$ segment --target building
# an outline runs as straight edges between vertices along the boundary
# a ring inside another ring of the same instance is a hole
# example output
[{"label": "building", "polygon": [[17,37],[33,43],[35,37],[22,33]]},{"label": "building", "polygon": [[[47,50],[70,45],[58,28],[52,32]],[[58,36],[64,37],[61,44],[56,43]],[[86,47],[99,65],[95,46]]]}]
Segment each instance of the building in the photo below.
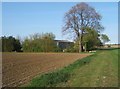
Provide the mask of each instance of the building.
[{"label": "building", "polygon": [[65,40],[55,40],[57,45],[60,49],[62,51],[65,49],[70,48],[74,46],[74,42],[72,42]]},{"label": "building", "polygon": [[112,47],[113,48],[120,48],[120,44],[106,44],[108,45],[104,45],[104,48]]}]

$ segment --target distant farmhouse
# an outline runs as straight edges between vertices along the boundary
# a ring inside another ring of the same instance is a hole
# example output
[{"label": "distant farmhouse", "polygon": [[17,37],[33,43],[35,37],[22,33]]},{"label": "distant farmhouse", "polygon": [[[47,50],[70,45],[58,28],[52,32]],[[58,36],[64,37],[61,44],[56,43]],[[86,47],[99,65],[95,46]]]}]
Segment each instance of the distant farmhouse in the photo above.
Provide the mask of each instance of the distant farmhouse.
[{"label": "distant farmhouse", "polygon": [[70,48],[74,46],[74,42],[69,41],[65,40],[55,40],[57,45],[61,50],[62,51],[65,49]]},{"label": "distant farmhouse", "polygon": [[109,47],[116,48],[120,48],[120,44],[108,44],[103,46],[106,48]]}]

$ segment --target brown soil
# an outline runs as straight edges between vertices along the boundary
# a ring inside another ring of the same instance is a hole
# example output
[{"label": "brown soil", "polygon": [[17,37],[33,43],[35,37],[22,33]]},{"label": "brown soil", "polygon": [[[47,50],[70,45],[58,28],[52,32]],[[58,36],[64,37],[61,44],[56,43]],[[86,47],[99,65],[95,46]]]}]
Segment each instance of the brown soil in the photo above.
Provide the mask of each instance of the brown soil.
[{"label": "brown soil", "polygon": [[72,63],[76,60],[87,56],[92,54],[88,53],[81,53],[83,54],[77,53],[3,53],[2,56],[2,78],[3,86],[12,87],[16,87],[21,86],[31,81],[31,79],[39,74],[42,74],[54,71],[54,70],[59,69],[63,67],[68,65],[68,64]]}]

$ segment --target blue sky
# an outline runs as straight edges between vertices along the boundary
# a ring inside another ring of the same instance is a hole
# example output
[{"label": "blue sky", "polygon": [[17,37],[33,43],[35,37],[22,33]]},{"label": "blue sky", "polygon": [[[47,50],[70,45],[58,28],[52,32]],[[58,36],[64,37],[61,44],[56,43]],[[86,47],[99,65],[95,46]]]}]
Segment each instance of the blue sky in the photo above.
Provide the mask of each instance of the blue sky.
[{"label": "blue sky", "polygon": [[[15,37],[19,35],[19,36],[23,38],[31,34],[38,33],[52,32],[53,33],[56,35],[56,39],[63,40],[71,40],[70,38],[66,36],[62,36],[62,32],[63,18],[65,13],[73,6],[77,4],[77,2],[7,2],[3,2],[2,5],[2,35],[9,36],[11,35]],[[102,16],[102,21],[101,19],[102,24],[105,28],[105,30],[101,33],[104,33],[108,35],[111,41],[108,43],[118,43],[118,3],[116,2],[87,2],[90,6],[94,7],[98,13]]]}]

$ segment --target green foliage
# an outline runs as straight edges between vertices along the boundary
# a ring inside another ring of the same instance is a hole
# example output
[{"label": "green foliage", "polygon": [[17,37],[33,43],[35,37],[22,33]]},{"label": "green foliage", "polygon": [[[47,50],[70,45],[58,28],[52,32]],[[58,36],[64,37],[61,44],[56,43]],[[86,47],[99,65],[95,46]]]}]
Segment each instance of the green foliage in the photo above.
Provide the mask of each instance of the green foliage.
[{"label": "green foliage", "polygon": [[21,45],[19,40],[14,38],[14,37],[11,36],[7,37],[3,36],[5,37],[2,37],[2,51],[4,52],[8,52],[17,51],[17,52],[21,51]]},{"label": "green foliage", "polygon": [[25,52],[50,52],[57,51],[57,47],[55,42],[54,39],[55,38],[54,34],[50,33],[41,34],[43,35],[36,33],[38,34],[30,35],[30,37],[25,40],[22,45],[24,53]]},{"label": "green foliage", "polygon": [[68,49],[64,49],[64,52],[73,52],[73,49],[71,48],[66,48]]},{"label": "green foliage", "polygon": [[53,40],[55,39],[55,35],[52,33],[44,33],[42,36],[43,39],[48,39],[48,38],[52,40]]},{"label": "green foliage", "polygon": [[[93,29],[89,28],[85,28],[85,31],[83,35],[82,45],[84,46],[84,50],[87,51],[94,49],[94,48],[102,45],[101,41],[99,37],[100,36],[99,32]],[[74,48],[77,52],[79,48],[79,40],[77,37],[75,41]]]},{"label": "green foliage", "polygon": [[74,52],[79,52],[79,48],[80,48],[79,44],[79,40],[77,39],[76,38],[74,45],[73,50],[74,48]]},{"label": "green foliage", "polygon": [[94,49],[95,46],[100,46],[101,44],[101,42],[99,38],[100,35],[99,34],[96,30],[90,28],[86,28],[86,32],[84,34],[83,41],[83,45],[84,45],[86,50],[90,50]]},{"label": "green foliage", "polygon": [[56,71],[58,72],[54,72],[47,74],[41,75],[41,76],[36,78],[32,80],[31,84],[27,85],[30,87],[44,87],[49,86],[47,87],[52,87],[59,83],[63,82],[67,82],[68,78],[69,80],[70,75],[68,73],[63,71],[64,72],[60,71]]},{"label": "green foliage", "polygon": [[102,34],[101,36],[101,40],[102,38],[104,45],[105,43],[110,41],[109,37],[105,34]]}]

